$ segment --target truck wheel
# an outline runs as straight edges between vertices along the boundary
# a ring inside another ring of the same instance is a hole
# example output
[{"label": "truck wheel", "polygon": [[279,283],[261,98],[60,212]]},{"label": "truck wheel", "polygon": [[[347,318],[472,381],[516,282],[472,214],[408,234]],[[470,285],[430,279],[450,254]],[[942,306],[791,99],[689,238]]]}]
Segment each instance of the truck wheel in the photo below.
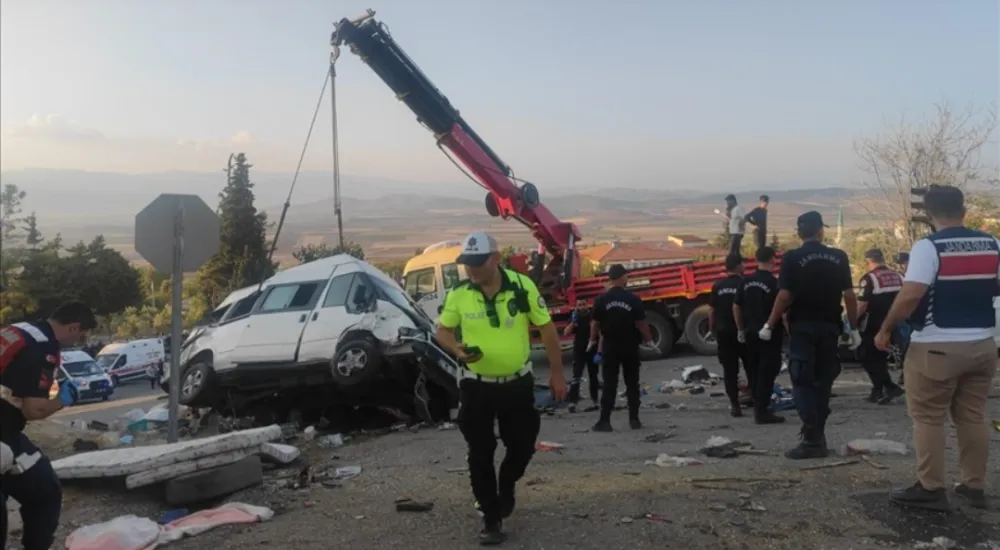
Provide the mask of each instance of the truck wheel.
[{"label": "truck wheel", "polygon": [[698,354],[709,356],[717,354],[717,342],[714,336],[709,330],[709,324],[710,306],[706,304],[700,306],[690,313],[685,323],[684,334],[688,342]]},{"label": "truck wheel", "polygon": [[649,326],[653,342],[658,351],[654,352],[647,352],[655,358],[661,358],[669,356],[677,339],[675,335],[676,330],[671,322],[655,311],[648,311],[646,314],[646,320]]},{"label": "truck wheel", "polygon": [[200,361],[196,361],[183,371],[181,376],[179,401],[182,405],[203,407],[211,406],[215,381],[214,376],[214,371],[211,366]]},{"label": "truck wheel", "polygon": [[331,371],[334,381],[341,386],[358,386],[372,381],[379,376],[382,361],[380,347],[370,337],[362,335],[348,336],[348,338],[337,346],[337,351],[331,365]]}]

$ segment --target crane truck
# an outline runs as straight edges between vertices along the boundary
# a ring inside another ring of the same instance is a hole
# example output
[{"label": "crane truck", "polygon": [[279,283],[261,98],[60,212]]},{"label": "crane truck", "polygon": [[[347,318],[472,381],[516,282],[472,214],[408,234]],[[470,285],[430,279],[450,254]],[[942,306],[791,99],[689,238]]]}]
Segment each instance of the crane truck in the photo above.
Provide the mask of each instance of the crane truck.
[{"label": "crane truck", "polygon": [[[575,224],[561,221],[541,202],[538,187],[533,183],[517,178],[509,165],[476,133],[442,92],[433,84],[395,41],[386,26],[376,19],[374,10],[368,10],[363,16],[337,22],[331,38],[331,64],[338,58],[341,46],[346,46],[374,72],[416,116],[419,123],[432,133],[440,150],[467,176],[486,190],[484,208],[490,216],[516,220],[531,231],[539,246],[526,262],[515,258],[513,264],[524,265],[547,303],[555,323],[560,329],[567,324],[577,300],[592,302],[607,286],[607,276],[581,278],[578,248],[582,234]],[[714,282],[726,275],[722,261],[707,261],[647,268],[631,271],[629,288],[644,301],[657,357],[668,356],[683,335],[698,353],[715,355],[716,344],[708,328],[708,295]],[[437,316],[445,295],[457,278],[465,278],[446,243],[438,243],[425,253],[411,261],[404,285],[432,318]],[[748,272],[757,268],[752,261],[745,264]],[[420,285],[415,277],[422,277],[427,281]]]}]

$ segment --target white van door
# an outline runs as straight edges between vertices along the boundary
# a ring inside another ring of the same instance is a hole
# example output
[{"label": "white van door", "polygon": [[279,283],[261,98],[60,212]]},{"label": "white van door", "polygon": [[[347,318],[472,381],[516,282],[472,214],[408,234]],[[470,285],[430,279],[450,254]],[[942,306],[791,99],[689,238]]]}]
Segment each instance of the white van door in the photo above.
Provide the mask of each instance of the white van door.
[{"label": "white van door", "polygon": [[231,354],[235,363],[279,362],[294,362],[301,335],[316,304],[318,298],[330,279],[288,283],[268,287],[261,298],[257,301],[244,329],[240,335],[239,343]]},{"label": "white van door", "polygon": [[347,329],[361,320],[364,312],[358,306],[366,301],[374,290],[373,285],[357,263],[339,267],[330,283],[319,305],[311,314],[310,320],[303,332],[298,358],[299,362],[329,361],[333,359],[340,335]]}]

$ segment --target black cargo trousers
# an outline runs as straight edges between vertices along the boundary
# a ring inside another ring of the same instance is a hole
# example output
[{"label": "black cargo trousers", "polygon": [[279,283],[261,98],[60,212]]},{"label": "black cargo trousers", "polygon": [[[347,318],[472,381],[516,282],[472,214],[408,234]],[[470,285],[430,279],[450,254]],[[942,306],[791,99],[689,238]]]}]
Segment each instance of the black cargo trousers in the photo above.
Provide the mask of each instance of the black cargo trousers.
[{"label": "black cargo trousers", "polygon": [[[43,456],[23,473],[9,473],[0,477],[0,505],[3,509],[0,513],[0,549],[6,548],[8,528],[7,498],[11,497],[19,503],[23,526],[21,544],[25,550],[48,550],[54,545],[54,536],[58,526],[61,512],[62,491],[60,483],[47,457]],[[24,455],[31,455],[40,451],[22,432],[4,437],[4,441],[12,450],[15,458]]]},{"label": "black cargo trousers", "polygon": [[716,330],[714,334],[717,342],[717,357],[723,369],[723,378],[725,391],[732,407],[739,407],[739,373],[741,361],[747,377],[748,388],[755,388],[756,374],[752,364],[747,360],[747,349],[745,345],[739,342],[737,329],[730,329]]},{"label": "black cargo trousers", "polygon": [[599,402],[599,366],[595,361],[596,350],[589,350],[585,346],[575,346],[573,352],[573,376],[569,386],[567,401],[574,404],[578,403],[580,398],[582,379],[585,369],[588,377],[589,395],[594,402]]},{"label": "black cargo trousers", "polygon": [[804,446],[826,448],[825,428],[830,412],[830,402],[833,384],[841,372],[841,366],[838,353],[839,341],[842,327],[840,323],[833,323],[818,321],[796,321],[791,324],[789,348],[789,373],[792,383],[793,398],[802,424],[801,433]]},{"label": "black cargo trousers", "polygon": [[641,364],[641,358],[638,344],[616,344],[605,338],[602,367],[603,377],[603,392],[601,398],[601,419],[609,420],[617,399],[617,395],[619,375],[623,378],[630,419],[638,419],[640,404],[639,376]]},{"label": "black cargo trousers", "polygon": [[760,340],[759,333],[760,327],[746,327],[746,348],[744,360],[745,369],[748,373],[748,384],[752,381],[750,387],[754,403],[755,415],[760,416],[768,413],[775,380],[781,369],[784,329],[780,326],[774,329],[770,341]]},{"label": "black cargo trousers", "polygon": [[[490,382],[473,379],[465,379],[460,382],[460,404],[458,424],[468,446],[468,461],[472,490],[487,524],[502,520],[504,499],[513,499],[516,482],[523,476],[535,450],[536,441],[540,428],[540,416],[535,407],[534,378],[530,374],[505,382]],[[499,470],[499,480],[494,464],[494,457],[497,444],[494,428],[494,422],[498,426],[500,438],[507,450]]]}]

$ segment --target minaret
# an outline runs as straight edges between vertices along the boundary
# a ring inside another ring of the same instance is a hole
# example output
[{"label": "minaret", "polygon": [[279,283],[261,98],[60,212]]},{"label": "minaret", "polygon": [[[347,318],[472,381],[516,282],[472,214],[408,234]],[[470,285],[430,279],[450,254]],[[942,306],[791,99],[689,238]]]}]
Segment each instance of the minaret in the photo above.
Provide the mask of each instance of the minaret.
[{"label": "minaret", "polygon": [[837,230],[835,244],[838,248],[840,246],[843,232],[844,224],[843,210],[841,207],[838,211]]}]

